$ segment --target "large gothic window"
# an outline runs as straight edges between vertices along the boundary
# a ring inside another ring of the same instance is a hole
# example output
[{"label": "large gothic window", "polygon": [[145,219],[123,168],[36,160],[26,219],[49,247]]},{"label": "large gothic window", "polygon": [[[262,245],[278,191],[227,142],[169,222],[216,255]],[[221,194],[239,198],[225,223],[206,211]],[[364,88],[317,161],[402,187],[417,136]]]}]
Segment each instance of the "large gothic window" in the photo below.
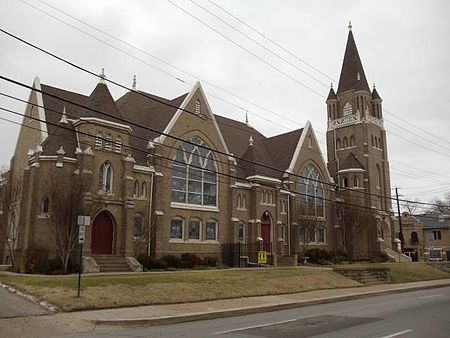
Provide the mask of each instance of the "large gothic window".
[{"label": "large gothic window", "polygon": [[183,143],[177,151],[173,165],[171,192],[171,198],[172,202],[189,204],[194,205],[217,206],[217,175],[213,158],[211,151],[200,147],[206,145],[198,138],[194,138],[188,143]]},{"label": "large gothic window", "polygon": [[315,167],[311,165],[307,165],[302,171],[300,175],[300,211],[302,215],[324,217],[324,190],[321,177],[319,173]]}]

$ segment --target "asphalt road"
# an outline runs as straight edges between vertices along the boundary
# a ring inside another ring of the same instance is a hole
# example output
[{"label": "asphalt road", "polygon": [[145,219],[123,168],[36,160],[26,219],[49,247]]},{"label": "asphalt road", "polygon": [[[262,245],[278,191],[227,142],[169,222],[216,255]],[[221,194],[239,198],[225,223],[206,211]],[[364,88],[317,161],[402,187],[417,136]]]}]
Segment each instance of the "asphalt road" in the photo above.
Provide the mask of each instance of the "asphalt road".
[{"label": "asphalt road", "polygon": [[[31,316],[48,314],[49,312],[45,310],[41,307],[28,301],[23,298],[12,293],[0,286],[0,318],[9,318],[27,316]],[[0,334],[1,337],[1,331]]]},{"label": "asphalt road", "polygon": [[173,325],[149,327],[119,328],[97,328],[88,334],[70,335],[70,337],[177,337],[209,337],[224,338],[247,337],[251,338],[260,337],[272,338],[333,337],[378,337],[382,338],[401,337],[450,337],[450,287],[372,297],[355,300],[245,316],[194,322]]}]

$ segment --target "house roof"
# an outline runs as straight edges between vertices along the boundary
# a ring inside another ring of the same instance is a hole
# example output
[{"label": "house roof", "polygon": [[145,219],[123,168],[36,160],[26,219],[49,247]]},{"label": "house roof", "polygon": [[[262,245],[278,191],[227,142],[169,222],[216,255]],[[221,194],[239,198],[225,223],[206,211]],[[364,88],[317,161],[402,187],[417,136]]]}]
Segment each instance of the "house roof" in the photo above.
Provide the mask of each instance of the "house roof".
[{"label": "house roof", "polygon": [[[130,139],[131,152],[137,163],[143,165],[146,161],[146,148],[149,141],[161,135],[188,94],[184,94],[173,99],[167,99],[141,91],[129,91],[114,102],[106,84],[99,83],[88,97],[87,96],[46,85],[42,85],[42,91],[51,94],[65,98],[79,104],[89,107],[83,108],[73,104],[67,104],[62,101],[45,94],[43,96],[46,117],[46,121],[57,125],[55,126],[48,124],[48,136],[43,146],[44,154],[53,156],[62,145],[67,155],[74,158],[77,145],[76,133],[71,123],[62,125],[67,129],[58,128],[65,106],[67,119],[78,119],[84,117],[94,117],[124,124],[123,120],[133,121],[136,125],[130,125],[132,132]],[[303,128],[268,138],[255,129],[244,123],[221,116],[214,115],[229,151],[237,157],[284,171],[288,168],[302,133]],[[261,175],[273,177],[282,177],[282,172],[237,160],[238,177],[244,177],[255,175]],[[87,108],[93,109],[110,114],[111,118]],[[253,138],[253,145],[249,146],[249,137]],[[153,131],[146,129],[150,127]]]},{"label": "house roof", "polygon": [[450,215],[447,215],[431,213],[429,214],[415,215],[414,217],[418,219],[422,224],[424,228],[450,228]]},{"label": "house roof", "polygon": [[353,35],[350,29],[348,36],[347,43],[342,66],[338,88],[337,93],[338,94],[351,90],[355,90],[356,91],[361,90],[365,91],[370,92],[369,88],[362,64],[359,55]]}]

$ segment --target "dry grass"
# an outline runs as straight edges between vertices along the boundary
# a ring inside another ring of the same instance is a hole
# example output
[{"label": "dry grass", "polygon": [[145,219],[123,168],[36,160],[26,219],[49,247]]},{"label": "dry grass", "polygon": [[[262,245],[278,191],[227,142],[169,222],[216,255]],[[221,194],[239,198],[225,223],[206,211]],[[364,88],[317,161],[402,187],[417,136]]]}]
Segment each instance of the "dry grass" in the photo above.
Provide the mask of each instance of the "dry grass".
[{"label": "dry grass", "polygon": [[184,272],[170,273],[151,273],[135,275],[97,276],[83,276],[81,298],[76,299],[77,276],[58,277],[14,276],[0,275],[0,281],[15,287],[58,306],[64,311],[121,307],[141,305],[177,303],[254,296],[293,293],[311,290],[350,287],[356,286],[360,284],[328,270],[309,268],[272,268],[268,269]]}]

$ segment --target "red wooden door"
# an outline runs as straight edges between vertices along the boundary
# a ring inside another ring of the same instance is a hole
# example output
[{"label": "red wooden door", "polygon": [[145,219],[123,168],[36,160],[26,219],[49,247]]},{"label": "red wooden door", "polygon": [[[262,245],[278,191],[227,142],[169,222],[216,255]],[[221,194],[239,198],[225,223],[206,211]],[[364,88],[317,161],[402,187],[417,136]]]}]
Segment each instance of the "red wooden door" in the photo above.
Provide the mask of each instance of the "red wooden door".
[{"label": "red wooden door", "polygon": [[113,225],[110,217],[104,212],[102,212],[95,218],[93,224],[92,229],[91,244],[91,248],[92,254],[112,254],[113,230]]},{"label": "red wooden door", "polygon": [[265,223],[267,222],[262,221],[261,226],[261,236],[263,240],[263,251],[270,251],[270,222]]}]

